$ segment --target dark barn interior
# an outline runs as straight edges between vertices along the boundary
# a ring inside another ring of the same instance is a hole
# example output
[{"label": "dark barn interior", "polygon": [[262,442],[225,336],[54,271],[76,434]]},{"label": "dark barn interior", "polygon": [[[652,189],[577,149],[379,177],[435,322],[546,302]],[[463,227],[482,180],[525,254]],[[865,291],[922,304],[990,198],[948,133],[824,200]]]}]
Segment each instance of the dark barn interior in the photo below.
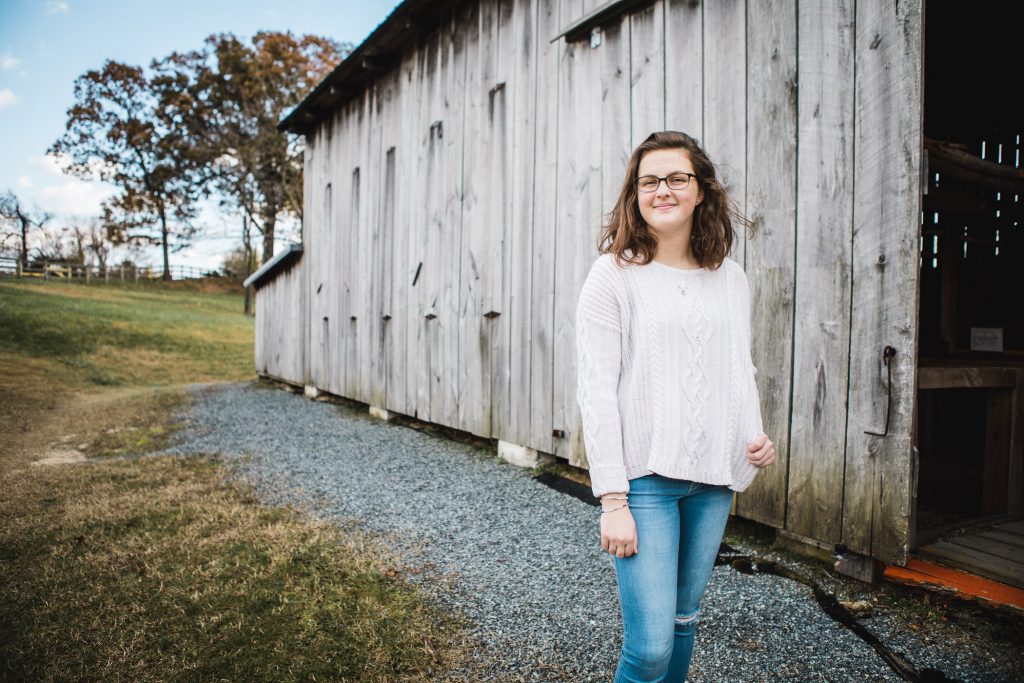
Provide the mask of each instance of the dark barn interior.
[{"label": "dark barn interior", "polygon": [[981,2],[966,8],[953,3],[928,2],[925,11],[924,108],[925,164],[922,175],[922,206],[918,359],[916,544],[918,555],[1024,587],[1024,474],[1024,427],[1024,308],[1020,278],[1024,268],[1024,232],[1022,210],[1021,138],[1024,133],[1016,36],[1018,24],[1012,3]]}]

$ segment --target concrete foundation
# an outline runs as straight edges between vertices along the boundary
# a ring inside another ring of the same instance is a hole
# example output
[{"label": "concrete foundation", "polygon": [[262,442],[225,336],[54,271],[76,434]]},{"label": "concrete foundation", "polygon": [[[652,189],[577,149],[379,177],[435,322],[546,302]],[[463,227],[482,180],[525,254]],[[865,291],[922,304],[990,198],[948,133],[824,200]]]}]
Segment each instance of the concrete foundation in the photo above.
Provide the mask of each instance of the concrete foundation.
[{"label": "concrete foundation", "polygon": [[534,468],[549,463],[554,462],[554,456],[523,446],[500,440],[498,442],[498,457],[512,464],[523,467]]},{"label": "concrete foundation", "polygon": [[386,421],[390,421],[391,417],[391,413],[387,410],[376,406],[369,406],[369,416]]}]

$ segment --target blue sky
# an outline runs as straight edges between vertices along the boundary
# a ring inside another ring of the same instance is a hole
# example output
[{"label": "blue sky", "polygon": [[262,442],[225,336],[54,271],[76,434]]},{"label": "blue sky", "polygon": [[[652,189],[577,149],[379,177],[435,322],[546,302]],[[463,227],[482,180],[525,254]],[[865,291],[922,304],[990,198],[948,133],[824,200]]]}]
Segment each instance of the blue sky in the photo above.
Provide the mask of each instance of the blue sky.
[{"label": "blue sky", "polygon": [[[200,47],[205,36],[228,31],[245,38],[260,30],[289,30],[296,34],[315,33],[359,45],[400,2],[396,0],[291,0],[282,3],[269,0],[181,0],[175,3],[155,3],[121,0],[0,0],[0,190],[13,189],[25,203],[56,214],[58,226],[63,218],[93,215],[110,189],[63,175],[45,152],[62,133],[76,77],[110,59],[143,66],[174,51],[182,51]],[[223,254],[239,243],[238,217],[206,211],[202,217],[206,231],[194,248],[172,256],[172,263],[216,268]],[[155,264],[155,256],[146,255]]]}]

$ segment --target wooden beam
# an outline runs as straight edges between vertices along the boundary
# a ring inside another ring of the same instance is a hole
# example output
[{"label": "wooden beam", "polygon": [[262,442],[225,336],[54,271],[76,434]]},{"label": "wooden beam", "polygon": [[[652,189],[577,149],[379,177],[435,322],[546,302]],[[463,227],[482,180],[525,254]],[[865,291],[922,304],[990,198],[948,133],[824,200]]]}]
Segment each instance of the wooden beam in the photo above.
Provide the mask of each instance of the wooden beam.
[{"label": "wooden beam", "polygon": [[929,174],[936,172],[1002,191],[1017,193],[1024,192],[1024,170],[984,159],[971,154],[958,145],[925,138],[925,148],[927,155],[927,166]]},{"label": "wooden beam", "polygon": [[1017,183],[1019,187],[1024,185],[1024,170],[981,158],[971,154],[958,145],[925,138],[924,146],[929,155],[929,161],[941,160],[977,174],[1010,181]]},{"label": "wooden beam", "polygon": [[1024,178],[1007,178],[1001,175],[990,174],[962,164],[957,160],[946,157],[929,152],[929,159],[928,164],[929,172],[937,172],[996,190],[1011,193],[1019,193],[1024,192]]},{"label": "wooden beam", "polygon": [[1024,369],[996,367],[918,367],[918,390],[925,390],[953,388],[1015,388],[1024,374]]}]

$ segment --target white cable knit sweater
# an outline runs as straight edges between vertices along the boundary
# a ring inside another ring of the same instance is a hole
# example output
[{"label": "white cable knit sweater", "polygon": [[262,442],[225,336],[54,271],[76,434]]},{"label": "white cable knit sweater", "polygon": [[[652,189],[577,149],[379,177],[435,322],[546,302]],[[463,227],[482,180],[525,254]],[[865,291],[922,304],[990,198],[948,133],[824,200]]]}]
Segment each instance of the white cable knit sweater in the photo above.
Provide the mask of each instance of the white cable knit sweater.
[{"label": "white cable knit sweater", "polygon": [[581,291],[577,306],[578,400],[581,410],[585,445],[594,495],[629,490],[628,480],[652,473],[743,490],[752,482],[758,469],[748,463],[746,445],[763,431],[755,373],[750,351],[750,298],[748,281],[739,263],[727,258],[715,272],[705,269],[683,270],[655,262],[642,266],[625,263],[619,268],[611,254],[602,254],[593,264]]}]

